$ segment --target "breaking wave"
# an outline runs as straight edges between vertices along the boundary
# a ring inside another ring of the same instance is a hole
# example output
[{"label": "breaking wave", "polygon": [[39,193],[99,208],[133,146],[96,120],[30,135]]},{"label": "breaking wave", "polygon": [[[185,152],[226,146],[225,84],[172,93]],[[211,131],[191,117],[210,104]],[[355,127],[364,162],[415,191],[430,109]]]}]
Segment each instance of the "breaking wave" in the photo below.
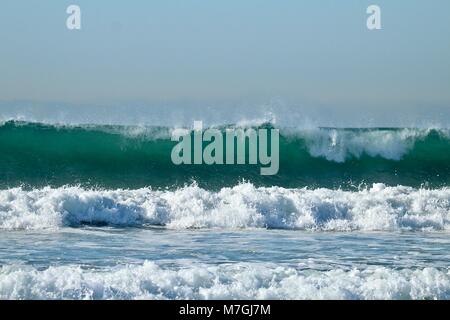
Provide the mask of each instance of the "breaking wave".
[{"label": "breaking wave", "polygon": [[0,191],[0,229],[9,230],[35,230],[88,225],[106,225],[120,227],[161,226],[172,229],[209,228],[237,229],[258,228],[322,231],[343,231],[362,230],[366,231],[431,230],[450,230],[450,188],[432,189],[418,189],[404,186],[390,187],[383,184],[375,184],[370,188],[354,191],[335,190],[322,188],[318,189],[288,189],[280,187],[257,187],[249,183],[243,183],[231,188],[223,188],[217,192],[203,189],[195,184],[174,190],[154,190],[147,188],[132,190],[105,190],[85,189],[78,187],[45,188],[30,190],[16,188]]},{"label": "breaking wave", "polygon": [[[260,165],[185,165],[177,166],[172,163],[170,156],[175,143],[170,140],[171,133],[181,128],[95,125],[55,125],[11,121],[0,124],[0,188],[9,188],[24,185],[35,187],[73,185],[78,184],[88,187],[118,188],[133,189],[150,186],[155,188],[180,187],[195,181],[202,187],[217,190],[235,185],[245,179],[259,186],[277,186],[291,188],[308,186],[315,187],[337,188],[352,184],[384,182],[389,185],[404,185],[419,187],[425,183],[433,187],[448,186],[450,179],[450,132],[444,129],[385,129],[381,128],[361,129],[314,128],[308,129],[280,128],[280,170],[276,176],[260,176]],[[254,128],[269,128],[272,124],[261,124]],[[239,124],[240,128],[254,124]]]}]

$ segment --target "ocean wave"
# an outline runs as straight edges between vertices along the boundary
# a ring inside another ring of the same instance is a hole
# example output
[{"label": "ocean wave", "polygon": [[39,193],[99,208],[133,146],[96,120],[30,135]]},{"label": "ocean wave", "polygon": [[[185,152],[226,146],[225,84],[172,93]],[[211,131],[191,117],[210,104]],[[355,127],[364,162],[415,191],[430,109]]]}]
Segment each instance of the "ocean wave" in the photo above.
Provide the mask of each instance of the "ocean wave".
[{"label": "ocean wave", "polygon": [[[401,160],[403,156],[413,149],[416,143],[424,140],[430,136],[434,135],[445,141],[450,141],[450,129],[438,128],[336,128],[310,127],[278,127],[273,123],[260,120],[242,121],[235,124],[216,126],[207,126],[203,129],[213,128],[225,131],[225,129],[276,128],[280,130],[280,135],[290,143],[297,142],[298,147],[306,147],[311,157],[321,157],[333,162],[344,162],[349,159],[358,158],[365,155],[371,157],[380,157],[390,160]],[[193,126],[174,126],[116,125],[77,124],[54,123],[50,124],[11,120],[0,122],[0,128],[7,134],[12,130],[23,135],[44,133],[46,138],[51,138],[50,133],[80,134],[84,131],[92,134],[96,132],[102,134],[119,135],[125,138],[142,140],[147,141],[170,140],[174,132],[192,130]]]},{"label": "ocean wave", "polygon": [[[231,186],[245,179],[259,186],[303,187],[308,186],[334,188],[350,184],[383,182],[392,185],[404,185],[420,187],[424,182],[435,188],[449,185],[450,179],[450,132],[444,129],[415,129],[411,128],[393,129],[280,128],[279,159],[279,170],[276,176],[260,176],[260,165],[175,165],[171,159],[171,153],[176,143],[169,138],[174,131],[190,129],[179,127],[112,126],[99,125],[63,126],[23,122],[7,122],[0,126],[0,181],[0,189],[24,185],[35,187],[81,184],[85,187],[96,186],[112,189],[121,188],[137,188],[150,186],[158,188],[181,186],[194,180],[204,187],[218,189]],[[242,123],[218,128],[224,132],[226,128],[244,128],[254,124]],[[272,128],[272,123],[266,123],[254,128]]]},{"label": "ocean wave", "polygon": [[397,270],[383,267],[373,267],[349,270],[336,269],[328,271],[299,270],[292,267],[253,263],[241,263],[211,266],[203,265],[192,265],[178,269],[159,266],[152,262],[146,262],[141,265],[130,265],[104,269],[88,269],[77,266],[59,266],[38,270],[30,266],[4,266],[0,268],[0,299],[350,299],[354,300],[361,299],[450,299],[450,271],[433,268]]},{"label": "ocean wave", "polygon": [[194,184],[175,190],[154,190],[147,188],[132,190],[91,190],[78,187],[45,188],[28,191],[21,188],[17,188],[0,191],[0,229],[9,230],[30,230],[53,229],[64,227],[78,227],[84,225],[107,225],[121,227],[146,226],[163,226],[170,229],[211,228],[236,229],[259,228],[322,231],[351,231],[446,230],[450,230],[450,188],[432,189],[419,189],[402,186],[390,187],[380,184],[358,191],[350,191],[326,189],[289,189],[278,187],[256,187],[250,183],[243,183],[230,188],[223,188],[216,192],[203,189]]}]

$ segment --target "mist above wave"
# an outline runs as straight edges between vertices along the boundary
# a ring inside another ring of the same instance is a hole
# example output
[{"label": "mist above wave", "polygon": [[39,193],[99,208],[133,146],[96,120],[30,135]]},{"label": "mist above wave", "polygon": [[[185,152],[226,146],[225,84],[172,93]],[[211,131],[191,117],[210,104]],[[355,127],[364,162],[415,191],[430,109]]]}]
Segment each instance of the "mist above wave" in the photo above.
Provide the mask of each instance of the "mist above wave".
[{"label": "mist above wave", "polygon": [[285,101],[281,96],[257,101],[230,101],[226,102],[212,101],[208,102],[196,101],[174,101],[146,102],[128,101],[98,104],[92,103],[84,103],[74,104],[58,102],[0,101],[0,121],[13,120],[54,124],[146,125],[155,126],[188,126],[198,119],[208,126],[235,123],[270,122],[282,127],[300,127],[304,128],[319,127],[392,127],[450,128],[450,117],[448,105],[439,106],[429,105],[423,106],[395,107],[384,105],[359,106],[331,104],[327,106],[322,104],[308,104],[289,101]]}]

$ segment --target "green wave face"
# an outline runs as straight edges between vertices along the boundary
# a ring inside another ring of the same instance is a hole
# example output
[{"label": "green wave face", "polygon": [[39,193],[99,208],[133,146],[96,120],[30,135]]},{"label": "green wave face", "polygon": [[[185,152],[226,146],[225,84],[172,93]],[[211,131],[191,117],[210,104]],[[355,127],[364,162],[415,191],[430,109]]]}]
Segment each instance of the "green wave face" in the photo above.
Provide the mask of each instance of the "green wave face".
[{"label": "green wave face", "polygon": [[176,187],[196,182],[201,187],[212,189],[235,185],[243,180],[249,181],[258,186],[352,188],[361,184],[382,182],[389,185],[407,185],[416,187],[425,184],[431,187],[449,186],[450,182],[450,140],[448,132],[440,130],[406,129],[341,129],[325,128],[305,130],[280,129],[280,168],[278,174],[271,176],[261,176],[260,171],[261,165],[174,165],[171,160],[171,152],[176,143],[170,140],[171,129],[162,127],[142,128],[103,126],[59,126],[30,123],[7,122],[0,126],[0,188],[8,188],[22,185],[32,187],[75,185],[109,188],[135,188],[150,186],[155,188]]}]

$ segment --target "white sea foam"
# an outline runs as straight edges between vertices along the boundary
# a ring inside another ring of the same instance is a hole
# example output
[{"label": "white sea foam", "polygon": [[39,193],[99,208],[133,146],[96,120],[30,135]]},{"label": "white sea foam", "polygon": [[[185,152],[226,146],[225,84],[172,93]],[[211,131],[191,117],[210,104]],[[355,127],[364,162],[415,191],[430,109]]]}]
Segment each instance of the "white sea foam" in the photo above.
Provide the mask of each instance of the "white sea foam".
[{"label": "white sea foam", "polygon": [[351,158],[359,158],[363,155],[374,157],[380,157],[391,160],[401,160],[414,146],[416,142],[426,138],[431,129],[410,129],[388,130],[357,130],[321,129],[299,130],[292,130],[286,129],[290,136],[304,139],[307,149],[311,156],[316,157],[322,157],[328,160],[342,163]]},{"label": "white sea foam", "polygon": [[84,224],[105,224],[115,226],[161,225],[173,229],[200,228],[217,228],[232,229],[259,228],[344,231],[361,230],[367,231],[428,230],[450,230],[450,188],[433,189],[418,189],[402,186],[388,187],[383,184],[374,184],[373,187],[358,191],[349,191],[325,189],[289,189],[278,187],[256,187],[249,183],[244,183],[231,188],[224,188],[217,192],[206,190],[194,185],[174,190],[157,191],[147,188],[132,190],[88,190],[78,187],[46,188],[29,191],[19,188],[0,191],[0,229],[9,230],[35,230],[77,226]]},{"label": "white sea foam", "polygon": [[257,263],[241,263],[211,266],[203,265],[191,265],[184,268],[163,267],[151,262],[146,262],[141,265],[132,265],[103,269],[83,269],[78,266],[66,266],[50,267],[44,270],[38,270],[29,266],[4,266],[0,268],[0,299],[450,299],[450,271],[433,268],[396,270],[383,267],[373,267],[365,269],[319,271],[305,270],[289,267]]}]

